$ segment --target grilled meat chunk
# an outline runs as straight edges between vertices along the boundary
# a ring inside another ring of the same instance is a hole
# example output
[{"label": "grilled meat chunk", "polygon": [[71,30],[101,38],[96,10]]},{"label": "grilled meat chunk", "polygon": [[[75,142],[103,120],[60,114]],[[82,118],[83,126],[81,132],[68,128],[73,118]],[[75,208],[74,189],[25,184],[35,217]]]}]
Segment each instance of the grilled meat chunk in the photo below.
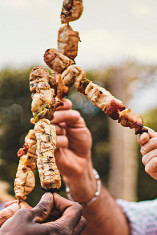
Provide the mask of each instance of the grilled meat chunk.
[{"label": "grilled meat chunk", "polygon": [[27,195],[31,193],[35,186],[35,179],[34,174],[31,168],[24,165],[22,161],[22,158],[25,156],[21,157],[18,167],[16,177],[14,184],[14,189],[16,198],[19,200],[25,200]]},{"label": "grilled meat chunk", "polygon": [[35,169],[36,165],[37,158],[36,153],[36,139],[34,130],[30,130],[26,136],[25,139],[25,143],[23,147],[18,152],[18,157],[20,157],[20,159],[18,167],[15,181],[14,186],[15,195],[17,199],[25,200],[27,195],[34,189],[35,185],[35,179],[33,171]]},{"label": "grilled meat chunk", "polygon": [[69,66],[74,63],[72,60],[65,56],[57,50],[55,49],[49,49],[45,52],[44,56],[44,60],[48,67],[58,73],[62,73],[64,69],[65,69]]},{"label": "grilled meat chunk", "polygon": [[69,58],[73,60],[74,60],[77,55],[78,49],[78,43],[80,40],[79,33],[77,31],[73,31],[73,30],[70,25],[66,24],[59,29],[58,34],[58,50],[63,54]]},{"label": "grilled meat chunk", "polygon": [[135,134],[142,134],[143,132],[143,121],[142,117],[141,117],[138,115],[134,113],[132,113],[130,109],[126,109],[119,113],[119,121],[122,126],[126,127],[135,128]]},{"label": "grilled meat chunk", "polygon": [[39,173],[41,185],[42,188],[47,191],[54,191],[59,189],[61,185],[61,180],[60,175],[55,162],[55,158],[54,153],[56,146],[56,133],[54,125],[50,125],[50,121],[46,119],[42,119],[35,124],[35,128],[34,128],[37,141],[37,165]]},{"label": "grilled meat chunk", "polygon": [[61,15],[61,22],[64,23],[69,23],[70,21],[74,21],[78,19],[79,19],[82,14],[83,10],[83,7],[82,0],[64,0],[63,3],[63,5]]}]

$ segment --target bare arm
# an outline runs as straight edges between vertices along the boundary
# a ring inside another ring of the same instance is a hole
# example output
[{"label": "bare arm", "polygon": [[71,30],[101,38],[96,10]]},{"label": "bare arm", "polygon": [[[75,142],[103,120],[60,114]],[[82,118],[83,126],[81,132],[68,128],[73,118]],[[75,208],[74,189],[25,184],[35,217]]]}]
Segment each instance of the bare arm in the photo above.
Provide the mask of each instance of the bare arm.
[{"label": "bare arm", "polygon": [[[56,155],[56,162],[61,174],[63,174],[65,182],[68,184],[73,199],[79,202],[86,202],[90,200],[94,195],[96,191],[96,181],[93,172],[93,168],[91,158],[91,152],[92,140],[91,135],[89,131],[86,126],[84,121],[78,112],[71,110],[71,104],[69,101],[65,101],[64,106],[59,110],[55,114],[52,123],[56,125],[57,132],[57,136],[58,148]],[[84,215],[87,221],[87,226],[84,235],[117,234],[125,235],[129,234],[129,227],[127,219],[119,206],[116,202],[114,198],[109,194],[106,188],[102,185],[101,193],[98,199],[93,203],[84,207]]]}]

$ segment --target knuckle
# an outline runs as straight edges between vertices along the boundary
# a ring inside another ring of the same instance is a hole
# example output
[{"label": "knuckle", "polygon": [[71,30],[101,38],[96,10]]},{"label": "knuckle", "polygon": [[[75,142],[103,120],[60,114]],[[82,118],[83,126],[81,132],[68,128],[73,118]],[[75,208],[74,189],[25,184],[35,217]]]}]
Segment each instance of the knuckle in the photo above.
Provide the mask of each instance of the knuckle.
[{"label": "knuckle", "polygon": [[79,112],[75,110],[71,110],[71,115],[72,113],[73,118],[75,121],[79,120],[80,117],[80,113]]},{"label": "knuckle", "polygon": [[140,151],[143,156],[146,152],[145,148],[143,147],[142,146]]},{"label": "knuckle", "polygon": [[43,215],[45,215],[47,213],[47,209],[45,205],[44,204],[43,202],[42,204],[40,204],[38,208],[38,212]]},{"label": "knuckle", "polygon": [[149,168],[146,164],[145,170],[147,174],[148,172],[149,176],[151,173],[150,166]]},{"label": "knuckle", "polygon": [[143,155],[142,162],[145,166],[146,162],[145,155],[144,157]]},{"label": "knuckle", "polygon": [[157,170],[157,162],[155,158],[151,165],[152,170],[151,170],[154,174]]},{"label": "knuckle", "polygon": [[80,214],[80,217],[83,213],[83,209],[82,206],[78,203],[77,202],[73,202],[73,205],[72,206],[74,211],[75,211]]},{"label": "knuckle", "polygon": [[40,205],[39,204],[37,208],[36,208],[38,212],[38,214],[43,215],[45,215],[47,212],[47,203],[46,202],[42,202]]}]

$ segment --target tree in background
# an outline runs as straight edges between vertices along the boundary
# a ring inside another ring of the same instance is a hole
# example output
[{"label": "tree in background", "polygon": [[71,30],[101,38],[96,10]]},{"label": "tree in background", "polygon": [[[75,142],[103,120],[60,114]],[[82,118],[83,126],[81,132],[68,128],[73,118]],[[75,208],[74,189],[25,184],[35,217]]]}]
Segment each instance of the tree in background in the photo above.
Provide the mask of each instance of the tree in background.
[{"label": "tree in background", "polygon": [[[0,72],[0,146],[0,179],[9,182],[11,186],[11,192],[14,196],[13,185],[18,162],[17,151],[23,144],[25,135],[26,135],[29,129],[34,127],[30,123],[30,118],[32,117],[31,108],[31,95],[29,91],[28,80],[31,68],[23,69],[18,70],[10,69],[5,69]],[[91,104],[91,102],[84,96],[76,92],[75,88],[72,88],[68,97],[73,101],[73,108],[79,110],[84,118],[93,136],[93,140],[92,155],[94,166],[98,171],[104,183],[108,186],[109,178],[109,174],[111,163],[111,154],[114,147],[111,145],[109,133],[109,118],[100,110]],[[125,81],[126,77],[130,77],[131,82],[126,82],[130,90],[132,87],[136,77],[136,73],[134,72],[134,76],[129,75],[134,67],[134,71],[139,69],[138,77],[142,80],[147,77],[151,80],[151,71],[154,75],[155,66],[144,66],[126,63],[119,66],[104,68],[97,70],[87,72],[87,77],[91,80],[103,86],[109,90],[113,90],[113,94],[118,98],[116,94],[112,88],[113,83],[118,85],[113,79],[117,78],[118,75],[125,71],[125,73],[123,84]],[[41,189],[37,170],[36,173],[36,187],[26,201],[32,205],[35,205],[43,193]],[[119,135],[124,128],[119,125]],[[64,192],[64,183],[61,190],[61,194],[65,195]],[[117,172],[113,177],[113,181],[117,176]],[[124,158],[120,153],[119,159]],[[117,143],[121,144],[119,138]],[[118,164],[113,167],[118,168]],[[119,174],[123,175],[121,171]],[[129,65],[131,69],[129,70]],[[132,85],[130,89],[130,84]]]},{"label": "tree in background", "polygon": [[[123,128],[116,122],[110,119],[110,128],[111,160],[111,167],[109,181],[109,186],[110,190],[115,197],[123,198],[129,201],[133,201],[137,199],[137,185],[138,165],[137,152],[136,137],[133,129],[132,131],[128,128]],[[131,62],[127,62],[120,66],[112,67],[110,70],[110,92],[115,95],[119,99],[123,101],[126,108],[130,108],[130,101],[138,90],[146,87],[149,83],[154,81],[157,70],[157,66],[151,66],[139,65]],[[133,109],[132,112],[136,112]]]}]

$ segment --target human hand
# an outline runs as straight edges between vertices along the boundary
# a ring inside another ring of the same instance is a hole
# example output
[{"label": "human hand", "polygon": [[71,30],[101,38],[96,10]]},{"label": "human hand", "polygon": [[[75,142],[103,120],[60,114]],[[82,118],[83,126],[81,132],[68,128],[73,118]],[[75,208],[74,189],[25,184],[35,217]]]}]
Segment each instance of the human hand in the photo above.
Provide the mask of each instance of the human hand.
[{"label": "human hand", "polygon": [[64,177],[65,182],[69,185],[73,198],[77,201],[81,202],[85,202],[89,200],[94,196],[96,189],[96,182],[93,173],[93,168],[91,160],[91,153],[92,139],[91,134],[86,126],[85,122],[78,112],[74,110],[71,110],[72,104],[70,100],[64,99],[64,106],[58,108],[54,115],[54,119],[50,122],[56,126],[57,140],[57,150],[55,155],[56,157],[56,162],[59,169],[61,173]]},{"label": "human hand", "polygon": [[144,133],[138,136],[137,138],[139,145],[140,143],[141,149],[140,151],[143,157],[142,158],[142,162],[145,166],[145,171],[153,178],[157,180],[157,133],[152,130],[149,127],[148,129],[148,133]]},{"label": "human hand", "polygon": [[[12,217],[5,222],[1,228],[0,233],[4,235],[6,234],[13,235],[17,234],[22,235],[45,235],[49,234],[58,235],[62,234],[67,235],[73,234],[74,235],[80,234],[84,230],[86,223],[84,217],[82,217],[82,207],[78,203],[74,203],[63,198],[57,194],[45,193],[41,199],[37,206],[32,209],[21,209]],[[54,218],[56,219],[54,222]],[[57,220],[56,218],[57,215]]]},{"label": "human hand", "polygon": [[11,217],[21,208],[26,208],[31,209],[31,208],[27,203],[23,202],[20,203],[20,206],[17,202],[17,200],[15,200],[13,201],[7,202],[5,205],[5,209],[1,210],[0,213],[0,227],[2,226],[4,222],[5,222]]}]

